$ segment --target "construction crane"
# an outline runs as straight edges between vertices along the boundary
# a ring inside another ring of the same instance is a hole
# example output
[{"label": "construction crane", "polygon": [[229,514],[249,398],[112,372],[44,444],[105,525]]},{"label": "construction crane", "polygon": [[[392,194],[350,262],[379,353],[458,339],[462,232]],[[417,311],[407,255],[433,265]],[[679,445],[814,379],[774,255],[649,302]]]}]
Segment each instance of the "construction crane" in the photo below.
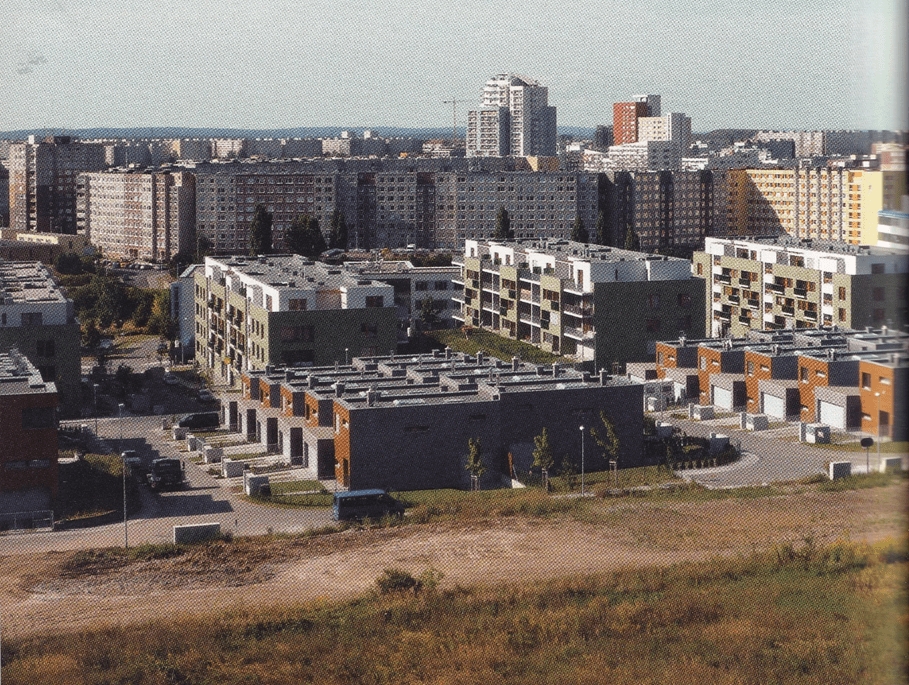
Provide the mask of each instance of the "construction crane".
[{"label": "construction crane", "polygon": [[456,115],[456,111],[457,99],[453,99],[448,101],[442,101],[443,104],[452,104],[453,110],[453,143],[457,143],[457,139],[456,124],[457,120]]}]

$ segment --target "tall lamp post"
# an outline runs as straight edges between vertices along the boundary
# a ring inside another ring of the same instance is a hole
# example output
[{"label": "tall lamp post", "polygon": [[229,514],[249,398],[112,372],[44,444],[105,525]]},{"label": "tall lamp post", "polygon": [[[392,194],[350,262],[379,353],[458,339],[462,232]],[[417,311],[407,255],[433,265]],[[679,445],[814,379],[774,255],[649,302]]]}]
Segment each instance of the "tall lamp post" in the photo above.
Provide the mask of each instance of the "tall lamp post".
[{"label": "tall lamp post", "polygon": [[97,396],[99,385],[96,383],[93,384],[94,396],[94,404],[95,426],[95,436],[97,439],[98,433],[98,407]]},{"label": "tall lamp post", "polygon": [[581,436],[581,466],[582,488],[582,497],[585,496],[585,469],[584,446],[585,441],[584,438],[584,427],[582,424],[579,428]]},{"label": "tall lamp post", "polygon": [[349,365],[349,348],[345,348],[345,366]]},{"label": "tall lamp post", "polygon": [[877,423],[877,446],[878,468],[880,468],[880,440],[881,436],[880,413],[880,400],[881,392],[875,392],[874,394],[877,399],[876,404],[876,415],[875,419]]},{"label": "tall lamp post", "polygon": [[119,416],[120,436],[118,444],[121,454],[122,477],[123,485],[123,506],[124,528],[124,547],[128,550],[127,503],[126,473],[127,467],[126,460],[122,449],[123,433],[123,423],[122,423],[124,404],[120,402],[119,407]]}]

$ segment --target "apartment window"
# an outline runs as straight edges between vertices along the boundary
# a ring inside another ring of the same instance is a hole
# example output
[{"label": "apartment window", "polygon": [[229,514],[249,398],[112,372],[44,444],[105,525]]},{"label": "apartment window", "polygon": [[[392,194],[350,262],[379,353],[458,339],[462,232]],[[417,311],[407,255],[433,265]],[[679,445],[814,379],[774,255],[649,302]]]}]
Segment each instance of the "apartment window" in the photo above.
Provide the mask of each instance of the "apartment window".
[{"label": "apartment window", "polygon": [[32,313],[21,313],[21,326],[38,326],[42,325],[43,321],[43,317],[41,312],[36,312]]},{"label": "apartment window", "polygon": [[656,358],[657,364],[663,364],[664,358],[663,352],[659,351],[658,351],[656,355]]},{"label": "apartment window", "polygon": [[379,308],[384,307],[384,297],[380,295],[376,296],[366,296],[365,301],[366,307],[371,308]]},{"label": "apartment window", "polygon": [[875,287],[872,291],[872,297],[874,301],[883,301],[885,298],[885,292],[883,287]]},{"label": "apartment window", "polygon": [[700,370],[706,370],[707,368],[707,358],[705,357],[701,357],[700,360],[699,366]]},{"label": "apartment window", "polygon": [[753,376],[755,371],[755,366],[753,361],[748,361],[746,364],[747,375],[749,376]]},{"label": "apartment window", "polygon": [[361,331],[364,336],[368,338],[373,338],[377,337],[378,331],[378,325],[374,323],[370,323],[364,322],[361,326]]},{"label": "apartment window", "polygon": [[844,308],[839,308],[838,311],[838,318],[840,322],[845,322],[847,319],[846,309]]},{"label": "apartment window", "polygon": [[889,377],[882,376],[880,377],[879,378],[879,383],[882,385],[891,385],[891,381]]},{"label": "apartment window", "polygon": [[874,322],[879,323],[884,321],[885,315],[885,310],[882,308],[875,308],[872,312],[872,317]]},{"label": "apartment window", "polygon": [[871,264],[871,274],[885,274],[885,264],[881,263]]},{"label": "apartment window", "polygon": [[265,295],[265,308],[270,311],[272,310],[272,304],[273,300],[271,295]]},{"label": "apartment window", "polygon": [[41,341],[42,340],[36,341],[37,355],[41,357],[55,357],[55,341],[52,339]]},{"label": "apartment window", "polygon": [[807,367],[801,367],[799,371],[800,371],[800,380],[807,383],[809,379],[809,371]]},{"label": "apartment window", "polygon": [[677,298],[678,306],[688,308],[691,304],[691,296],[687,293],[679,293]]},{"label": "apartment window", "polygon": [[661,323],[659,318],[649,318],[646,322],[646,327],[648,334],[654,334],[659,333],[660,329]]},{"label": "apartment window", "polygon": [[846,287],[842,286],[841,285],[838,289],[838,293],[840,301],[841,300],[845,300],[847,296],[846,293]]},{"label": "apartment window", "polygon": [[297,298],[299,299],[289,299],[289,310],[294,311],[303,311],[307,310],[307,299],[303,298],[303,299]]},{"label": "apartment window", "polygon": [[814,375],[818,378],[826,378],[827,376],[826,372],[822,370],[816,370]]},{"label": "apartment window", "polygon": [[415,290],[418,291],[426,291],[428,288],[428,283],[426,282],[416,282],[415,285]]},{"label": "apartment window", "polygon": [[660,296],[657,294],[651,294],[648,298],[649,309],[655,309],[659,307],[660,303]]}]

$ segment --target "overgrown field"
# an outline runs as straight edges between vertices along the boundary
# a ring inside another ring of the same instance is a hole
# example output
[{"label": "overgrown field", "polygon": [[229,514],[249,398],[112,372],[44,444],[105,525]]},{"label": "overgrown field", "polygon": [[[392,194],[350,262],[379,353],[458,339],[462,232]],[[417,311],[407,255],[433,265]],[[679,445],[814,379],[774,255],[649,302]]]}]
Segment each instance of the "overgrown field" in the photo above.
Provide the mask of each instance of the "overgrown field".
[{"label": "overgrown field", "polygon": [[3,674],[5,684],[110,683],[164,684],[295,683],[522,683],[753,684],[906,683],[905,663],[907,614],[905,541],[890,540],[872,545],[845,542],[819,549],[808,538],[799,545],[782,545],[768,552],[731,559],[491,588],[433,588],[439,576],[429,570],[418,579],[390,568],[373,594],[348,603],[295,606],[291,597],[274,598],[279,608],[232,612],[218,616],[67,634],[65,626],[52,636],[3,642]]}]

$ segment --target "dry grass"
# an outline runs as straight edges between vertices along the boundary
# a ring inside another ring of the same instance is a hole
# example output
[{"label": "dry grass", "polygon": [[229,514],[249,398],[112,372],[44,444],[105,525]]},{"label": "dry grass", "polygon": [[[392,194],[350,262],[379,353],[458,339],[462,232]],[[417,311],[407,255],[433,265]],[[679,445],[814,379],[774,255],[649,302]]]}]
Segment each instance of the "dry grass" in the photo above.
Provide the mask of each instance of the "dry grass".
[{"label": "dry grass", "polygon": [[447,683],[674,683],[680,685],[759,683],[904,683],[907,612],[905,543],[891,540],[874,545],[841,543],[820,549],[809,540],[800,545],[782,545],[768,553],[731,559],[499,587],[381,594],[377,592],[344,604],[283,605],[272,609],[236,610],[213,618],[184,620],[5,641],[3,674],[8,685],[58,683],[187,683]]}]

